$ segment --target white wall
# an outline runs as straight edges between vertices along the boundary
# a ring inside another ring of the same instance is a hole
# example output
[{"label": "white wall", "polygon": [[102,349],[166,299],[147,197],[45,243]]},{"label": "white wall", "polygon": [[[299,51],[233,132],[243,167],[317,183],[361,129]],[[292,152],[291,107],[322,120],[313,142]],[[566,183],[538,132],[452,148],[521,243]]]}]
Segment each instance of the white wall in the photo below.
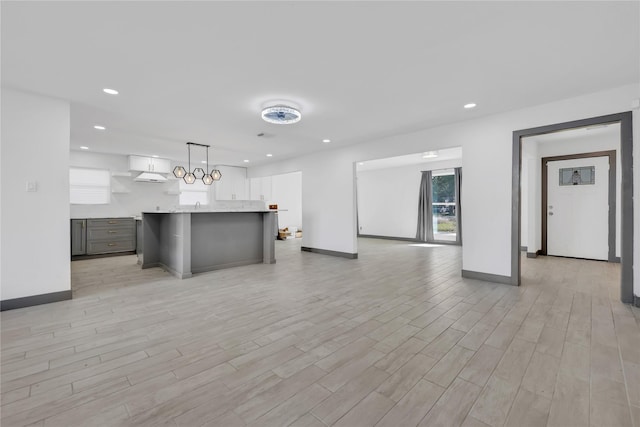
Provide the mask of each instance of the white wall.
[{"label": "white wall", "polygon": [[416,238],[418,213],[419,193],[421,178],[421,171],[453,168],[461,166],[462,159],[427,163],[375,170],[359,171],[357,175],[358,222],[360,234],[391,237],[410,238]]},{"label": "white wall", "polygon": [[[303,173],[303,246],[346,252],[357,252],[354,200],[354,162],[459,146],[464,147],[462,193],[464,200],[464,228],[463,269],[478,272],[507,276],[511,275],[511,211],[512,137],[513,131],[630,110],[631,100],[639,97],[640,85],[635,84],[497,115],[432,128],[417,132],[384,138],[342,148],[319,147],[319,153],[249,169],[249,176],[263,176],[299,170]],[[635,239],[635,256],[640,252],[640,239]],[[636,192],[640,186],[640,174],[635,174]],[[640,272],[636,269],[636,290],[640,285]],[[634,118],[635,134],[637,139],[638,118]],[[640,209],[636,198],[636,216]]]},{"label": "white wall", "polygon": [[[170,190],[178,192],[177,181],[172,179],[165,183],[136,182],[132,180],[140,173],[131,171],[131,176],[112,176],[111,181],[112,194],[110,203],[103,205],[71,205],[71,218],[107,217],[139,216],[142,211],[154,211],[158,205],[161,209],[170,209],[178,206],[178,195],[166,193]],[[128,156],[74,151],[70,152],[70,166],[102,169],[106,169],[112,172],[129,172]],[[117,192],[123,190],[129,193]]]},{"label": "white wall", "polygon": [[[66,102],[2,88],[1,169],[1,188],[2,210],[0,243],[1,257],[0,298],[4,300],[70,290],[70,234],[69,211],[69,171],[70,105]],[[37,192],[26,192],[27,181],[37,182]]]},{"label": "white wall", "polygon": [[301,172],[294,172],[290,173],[271,176],[272,192],[271,203],[276,203],[280,209],[285,210],[278,212],[278,223],[280,228],[289,227],[295,227],[302,230],[302,176]]},{"label": "white wall", "polygon": [[530,141],[522,145],[521,195],[521,246],[527,247],[527,252],[534,253],[541,247],[541,224],[540,209],[541,197],[539,180],[541,166],[538,154],[538,144],[534,141]]}]

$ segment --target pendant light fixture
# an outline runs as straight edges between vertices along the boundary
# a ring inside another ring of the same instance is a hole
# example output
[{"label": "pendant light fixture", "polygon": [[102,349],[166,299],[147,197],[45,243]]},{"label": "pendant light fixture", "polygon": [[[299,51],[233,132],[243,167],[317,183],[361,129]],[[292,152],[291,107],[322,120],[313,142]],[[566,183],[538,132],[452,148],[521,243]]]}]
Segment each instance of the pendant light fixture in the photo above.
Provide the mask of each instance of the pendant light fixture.
[{"label": "pendant light fixture", "polygon": [[[212,170],[210,175],[208,169],[208,155],[209,145],[199,144],[191,142],[187,142],[188,150],[188,170],[181,166],[176,166],[173,171],[174,176],[177,178],[181,178],[188,184],[194,184],[196,180],[201,180],[206,185],[211,185],[214,181],[218,181],[221,179],[222,175],[220,171],[216,169]],[[199,167],[191,171],[190,158],[191,145],[206,147],[206,171]]]}]

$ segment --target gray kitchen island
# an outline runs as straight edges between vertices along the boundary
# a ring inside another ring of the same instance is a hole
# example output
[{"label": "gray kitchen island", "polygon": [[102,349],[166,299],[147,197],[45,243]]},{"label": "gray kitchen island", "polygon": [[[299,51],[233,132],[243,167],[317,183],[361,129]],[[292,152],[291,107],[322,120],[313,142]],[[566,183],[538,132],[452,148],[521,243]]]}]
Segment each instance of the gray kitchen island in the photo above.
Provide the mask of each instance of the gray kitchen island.
[{"label": "gray kitchen island", "polygon": [[138,251],[139,262],[143,268],[162,267],[181,279],[188,278],[197,273],[245,265],[260,263],[275,264],[275,211],[255,210],[193,210],[176,212],[164,211],[142,212],[141,239],[142,247]]}]

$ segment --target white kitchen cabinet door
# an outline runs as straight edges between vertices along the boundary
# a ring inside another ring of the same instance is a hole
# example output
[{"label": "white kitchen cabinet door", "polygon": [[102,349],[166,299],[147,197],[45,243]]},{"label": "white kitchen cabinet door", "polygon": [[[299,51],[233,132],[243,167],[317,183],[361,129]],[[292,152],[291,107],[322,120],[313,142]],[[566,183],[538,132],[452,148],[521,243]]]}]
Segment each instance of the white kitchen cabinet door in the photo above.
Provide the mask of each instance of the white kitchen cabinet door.
[{"label": "white kitchen cabinet door", "polygon": [[151,170],[152,172],[161,173],[170,173],[172,172],[170,160],[166,159],[155,158],[151,158],[150,160],[151,166]]},{"label": "white kitchen cabinet door", "polygon": [[272,190],[271,191],[272,180],[270,176],[266,176],[268,177],[251,178],[250,183],[250,196],[251,200],[267,201],[271,200]]},{"label": "white kitchen cabinet door", "polygon": [[141,171],[146,172],[150,171],[150,158],[146,157],[130,155],[129,158],[129,170],[136,171]]},{"label": "white kitchen cabinet door", "polygon": [[172,173],[170,160],[166,159],[154,158],[141,156],[129,155],[129,170],[136,171],[148,172],[163,173]]},{"label": "white kitchen cabinet door", "polygon": [[215,183],[215,188],[216,200],[248,200],[248,182],[246,176],[246,168],[227,166],[216,166],[213,168],[221,170],[222,176],[221,180]]}]

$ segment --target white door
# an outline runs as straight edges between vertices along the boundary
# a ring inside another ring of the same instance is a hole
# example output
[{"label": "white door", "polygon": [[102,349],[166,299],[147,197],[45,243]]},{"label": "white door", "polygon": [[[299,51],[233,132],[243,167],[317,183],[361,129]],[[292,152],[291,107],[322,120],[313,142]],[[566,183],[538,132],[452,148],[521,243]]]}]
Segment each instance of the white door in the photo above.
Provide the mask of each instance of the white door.
[{"label": "white door", "polygon": [[548,161],[547,166],[547,249],[548,255],[604,260],[608,260],[608,215],[609,157],[592,157],[588,158],[556,161]]}]

